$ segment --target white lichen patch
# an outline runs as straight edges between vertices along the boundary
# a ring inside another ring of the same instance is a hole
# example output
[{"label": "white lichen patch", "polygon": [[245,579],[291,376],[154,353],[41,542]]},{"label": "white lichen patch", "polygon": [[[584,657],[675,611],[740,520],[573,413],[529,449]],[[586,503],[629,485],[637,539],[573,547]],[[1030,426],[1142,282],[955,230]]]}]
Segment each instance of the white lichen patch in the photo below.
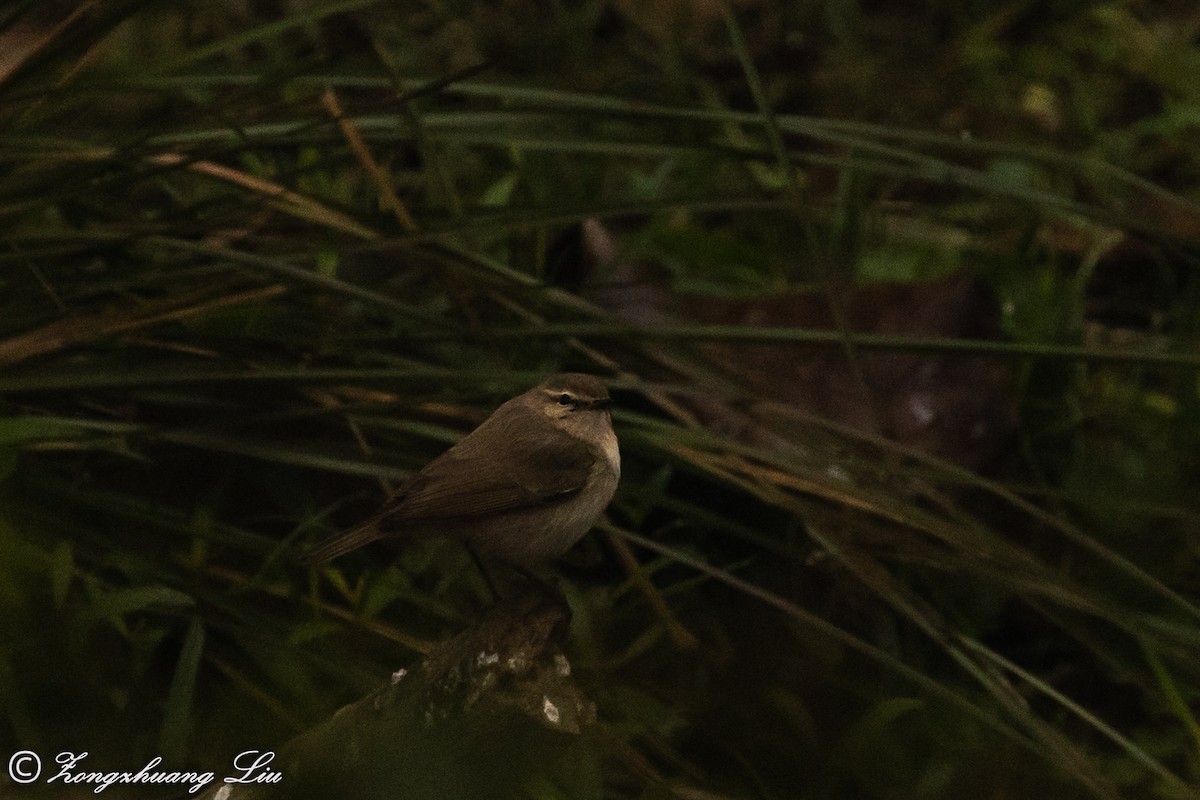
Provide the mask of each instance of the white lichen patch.
[{"label": "white lichen patch", "polygon": [[933,423],[937,417],[937,413],[933,405],[932,399],[928,393],[922,392],[916,392],[909,397],[908,402],[908,407],[911,414],[921,427],[927,427]]},{"label": "white lichen patch", "polygon": [[401,668],[391,674],[391,685],[396,685],[406,676],[407,672],[406,668]]},{"label": "white lichen patch", "polygon": [[824,470],[825,474],[831,478],[843,482],[850,482],[851,478],[850,474],[841,466],[834,464],[836,465],[831,465]]},{"label": "white lichen patch", "polygon": [[571,673],[571,665],[564,653],[556,653],[554,656],[554,666],[556,675],[563,678],[568,677]]},{"label": "white lichen patch", "polygon": [[486,653],[480,652],[476,658],[476,667],[481,668],[495,665],[495,664],[499,663],[500,657],[498,653]]},{"label": "white lichen patch", "polygon": [[557,725],[560,719],[560,713],[557,707],[548,697],[544,696],[543,701],[543,707],[542,712],[545,718],[552,724]]}]

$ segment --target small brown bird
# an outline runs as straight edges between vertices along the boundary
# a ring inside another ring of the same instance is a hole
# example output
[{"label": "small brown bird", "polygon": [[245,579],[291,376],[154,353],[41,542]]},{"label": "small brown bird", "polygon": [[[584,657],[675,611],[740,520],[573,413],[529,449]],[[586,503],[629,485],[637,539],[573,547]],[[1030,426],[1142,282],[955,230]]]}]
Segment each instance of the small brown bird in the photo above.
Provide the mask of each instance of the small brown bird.
[{"label": "small brown bird", "polygon": [[379,514],[314,546],[302,558],[309,565],[321,563],[379,539],[441,535],[461,540],[479,555],[495,557],[527,569],[563,554],[593,526],[613,496],[621,473],[617,439],[611,425],[610,396],[599,379],[584,373],[559,374],[498,407],[481,425],[399,487]]}]

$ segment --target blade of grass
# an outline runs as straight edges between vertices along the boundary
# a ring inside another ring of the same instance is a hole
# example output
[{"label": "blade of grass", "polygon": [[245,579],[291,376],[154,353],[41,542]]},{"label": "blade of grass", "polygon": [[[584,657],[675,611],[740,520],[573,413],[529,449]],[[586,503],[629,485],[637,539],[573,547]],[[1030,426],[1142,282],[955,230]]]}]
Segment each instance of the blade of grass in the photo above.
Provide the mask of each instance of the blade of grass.
[{"label": "blade of grass", "polygon": [[164,760],[170,763],[178,763],[183,760],[191,727],[191,714],[194,703],[201,658],[204,650],[205,630],[200,617],[194,616],[189,624],[165,702],[162,727],[159,738],[159,746]]},{"label": "blade of grass", "polygon": [[342,0],[338,2],[323,3],[304,11],[294,11],[276,21],[259,25],[216,42],[196,48],[160,66],[162,73],[170,73],[192,64],[203,61],[231,50],[239,49],[251,44],[277,37],[292,29],[314,24],[328,17],[358,10],[379,3],[381,0]]}]

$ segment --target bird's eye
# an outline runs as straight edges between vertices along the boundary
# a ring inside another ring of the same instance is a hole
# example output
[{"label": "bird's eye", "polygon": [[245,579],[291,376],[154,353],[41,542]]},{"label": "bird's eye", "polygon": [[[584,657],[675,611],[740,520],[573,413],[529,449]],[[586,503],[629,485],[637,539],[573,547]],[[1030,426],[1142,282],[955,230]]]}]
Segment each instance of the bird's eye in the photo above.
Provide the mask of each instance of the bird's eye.
[{"label": "bird's eye", "polygon": [[563,393],[559,395],[558,400],[559,404],[565,406],[573,404],[573,399],[569,393]]}]

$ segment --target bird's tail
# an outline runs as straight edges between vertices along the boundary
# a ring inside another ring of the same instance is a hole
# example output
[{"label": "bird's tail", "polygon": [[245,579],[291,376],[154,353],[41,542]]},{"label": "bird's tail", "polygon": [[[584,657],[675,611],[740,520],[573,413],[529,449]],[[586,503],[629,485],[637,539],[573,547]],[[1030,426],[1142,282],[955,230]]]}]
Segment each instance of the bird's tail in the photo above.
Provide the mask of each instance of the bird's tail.
[{"label": "bird's tail", "polygon": [[302,564],[306,566],[315,566],[349,552],[383,537],[380,528],[381,516],[376,516],[352,528],[339,532],[309,548],[300,558]]}]

